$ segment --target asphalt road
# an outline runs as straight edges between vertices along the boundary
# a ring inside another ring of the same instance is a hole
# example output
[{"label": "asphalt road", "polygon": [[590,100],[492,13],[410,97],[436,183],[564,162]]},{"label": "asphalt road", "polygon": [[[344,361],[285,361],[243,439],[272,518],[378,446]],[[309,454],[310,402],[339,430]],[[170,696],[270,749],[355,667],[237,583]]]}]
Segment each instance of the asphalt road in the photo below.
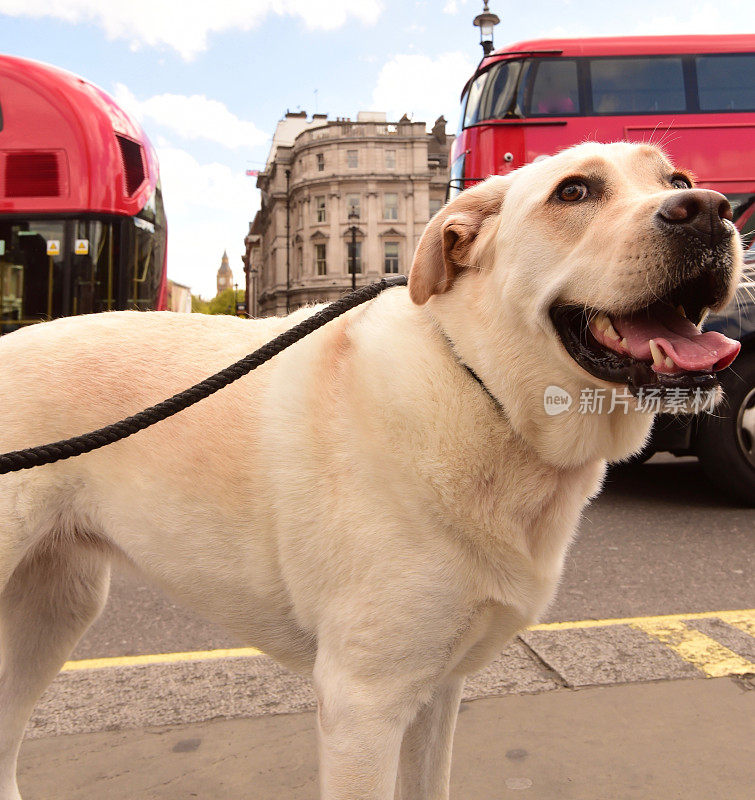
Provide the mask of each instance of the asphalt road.
[{"label": "asphalt road", "polygon": [[[565,573],[557,596],[543,621],[601,619],[751,608],[755,605],[755,585],[751,566],[755,561],[755,510],[735,506],[712,489],[695,460],[658,456],[647,464],[613,471],[601,496],[589,507],[567,560]],[[115,573],[109,603],[99,620],[93,625],[73,654],[73,659],[213,649],[245,645],[191,613],[144,584],[138,576]]]}]

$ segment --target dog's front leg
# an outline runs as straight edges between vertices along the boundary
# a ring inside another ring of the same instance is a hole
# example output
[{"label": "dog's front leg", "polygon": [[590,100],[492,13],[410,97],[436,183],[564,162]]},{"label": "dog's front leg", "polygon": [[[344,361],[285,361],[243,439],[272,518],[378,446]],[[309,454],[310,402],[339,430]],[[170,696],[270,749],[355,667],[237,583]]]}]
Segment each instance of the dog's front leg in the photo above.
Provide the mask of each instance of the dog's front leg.
[{"label": "dog's front leg", "polygon": [[399,781],[397,789],[397,800],[448,800],[453,737],[465,678],[452,676],[439,686],[431,701],[420,709],[417,715],[405,732],[400,754]]},{"label": "dog's front leg", "polygon": [[375,674],[374,679],[349,675],[319,652],[313,677],[318,701],[317,716],[321,795],[322,800],[393,800],[396,783],[401,742],[406,728],[416,712],[418,703],[412,700],[404,687],[386,686],[385,675]]}]

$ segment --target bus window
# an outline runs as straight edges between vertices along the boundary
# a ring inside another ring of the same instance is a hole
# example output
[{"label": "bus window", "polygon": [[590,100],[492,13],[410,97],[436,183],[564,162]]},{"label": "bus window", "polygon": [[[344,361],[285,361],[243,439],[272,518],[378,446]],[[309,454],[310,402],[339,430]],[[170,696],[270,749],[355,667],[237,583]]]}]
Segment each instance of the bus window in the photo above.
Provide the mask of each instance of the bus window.
[{"label": "bus window", "polygon": [[597,58],[590,61],[593,113],[601,115],[676,112],[685,111],[686,103],[682,59],[678,57],[635,57],[631,58]]},{"label": "bus window", "polygon": [[491,68],[484,93],[480,103],[479,120],[500,119],[513,115],[512,107],[517,83],[521,69],[521,61],[502,61]]},{"label": "bus window", "polygon": [[755,54],[732,54],[699,56],[695,60],[696,64],[700,111],[755,111]]},{"label": "bus window", "polygon": [[134,218],[134,233],[136,241],[136,245],[133,250],[133,262],[129,266],[130,287],[127,307],[133,309],[148,310],[158,289],[161,276],[159,266],[161,262],[161,254],[156,246],[153,224],[139,218]]},{"label": "bus window", "polygon": [[117,229],[119,224],[93,220],[82,220],[75,223],[75,238],[88,240],[88,253],[79,255],[73,254],[72,282],[73,305],[69,313],[76,315],[116,309],[115,297],[119,248]]},{"label": "bus window", "polygon": [[466,158],[466,154],[462,154],[451,165],[446,201],[449,201],[456,197],[464,188],[464,175]]},{"label": "bus window", "polygon": [[569,59],[544,59],[534,62],[535,70],[529,101],[525,106],[526,116],[564,116],[580,114],[577,61]]},{"label": "bus window", "polygon": [[462,97],[461,102],[461,112],[459,116],[459,120],[456,133],[456,138],[461,137],[464,127],[464,122],[466,105],[468,97],[468,92],[465,92]]},{"label": "bus window", "polygon": [[467,127],[477,122],[479,118],[480,100],[488,75],[487,71],[476,78],[470,87],[464,119],[463,126]]}]

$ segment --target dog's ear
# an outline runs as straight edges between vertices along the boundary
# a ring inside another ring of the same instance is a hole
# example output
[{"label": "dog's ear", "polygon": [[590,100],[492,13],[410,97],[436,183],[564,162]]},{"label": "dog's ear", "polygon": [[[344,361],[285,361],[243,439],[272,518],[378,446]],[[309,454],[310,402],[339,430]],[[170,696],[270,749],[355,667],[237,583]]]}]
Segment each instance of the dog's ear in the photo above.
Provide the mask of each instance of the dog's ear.
[{"label": "dog's ear", "polygon": [[485,222],[500,212],[504,194],[504,188],[500,176],[488,180],[465,191],[445,206],[430,220],[421,237],[415,253],[408,281],[409,293],[413,302],[419,305],[424,304],[432,295],[444,293],[450,289],[458,273],[470,266],[469,256],[471,248]]}]

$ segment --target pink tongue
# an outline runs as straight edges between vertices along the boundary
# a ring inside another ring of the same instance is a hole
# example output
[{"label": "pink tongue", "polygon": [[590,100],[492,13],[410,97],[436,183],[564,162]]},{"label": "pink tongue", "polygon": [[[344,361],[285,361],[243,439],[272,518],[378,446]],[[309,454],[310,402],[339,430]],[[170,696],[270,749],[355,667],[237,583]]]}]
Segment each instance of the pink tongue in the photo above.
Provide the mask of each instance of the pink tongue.
[{"label": "pink tongue", "polygon": [[638,360],[653,360],[648,340],[653,339],[660,349],[664,357],[668,357],[674,362],[674,367],[662,366],[654,368],[659,372],[698,371],[719,371],[731,364],[740,350],[740,343],[714,331],[701,333],[693,323],[670,308],[654,309],[653,317],[643,314],[613,318],[613,325],[618,334],[626,341],[623,348],[616,342],[609,340],[613,349],[623,350]]}]

